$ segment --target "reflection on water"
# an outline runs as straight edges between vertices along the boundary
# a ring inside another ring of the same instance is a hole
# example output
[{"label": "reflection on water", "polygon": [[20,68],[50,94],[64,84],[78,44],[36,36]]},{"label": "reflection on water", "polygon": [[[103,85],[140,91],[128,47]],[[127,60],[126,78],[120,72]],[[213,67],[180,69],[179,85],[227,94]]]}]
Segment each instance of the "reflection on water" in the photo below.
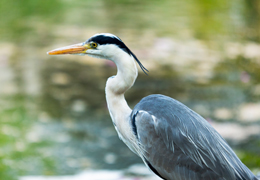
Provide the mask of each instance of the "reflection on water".
[{"label": "reflection on water", "polygon": [[40,5],[35,0],[29,0],[21,4],[13,0],[0,2],[0,56],[0,179],[11,180],[23,175],[63,175],[72,174],[87,169],[127,169],[131,164],[142,163],[118,138],[107,111],[104,92],[106,79],[117,72],[114,64],[107,61],[75,56],[65,56],[51,57],[46,55],[47,51],[57,47],[82,42],[95,33],[108,31],[120,36],[150,71],[149,77],[141,72],[134,86],[125,96],[131,108],[144,96],[157,93],[168,95],[181,101],[205,117],[229,142],[244,163],[253,170],[259,170],[260,164],[259,150],[260,118],[259,110],[260,94],[260,70],[259,61],[260,57],[259,32],[259,1],[229,1],[207,2],[203,0],[195,1],[132,1],[128,0],[92,1],[45,1]]}]

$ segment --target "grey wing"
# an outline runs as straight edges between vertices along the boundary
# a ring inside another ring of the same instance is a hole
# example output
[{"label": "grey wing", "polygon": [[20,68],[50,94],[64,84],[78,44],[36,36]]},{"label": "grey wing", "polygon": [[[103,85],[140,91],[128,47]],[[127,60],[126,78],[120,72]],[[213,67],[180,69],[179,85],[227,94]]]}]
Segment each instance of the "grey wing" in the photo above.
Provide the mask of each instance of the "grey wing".
[{"label": "grey wing", "polygon": [[144,98],[134,107],[131,117],[132,119],[133,130],[140,144],[145,151],[143,159],[152,171],[163,179],[170,180],[211,180],[230,180],[243,179],[247,180],[256,178],[252,173],[239,159],[225,141],[209,123],[199,115],[181,103],[169,97],[161,95],[151,95]]}]

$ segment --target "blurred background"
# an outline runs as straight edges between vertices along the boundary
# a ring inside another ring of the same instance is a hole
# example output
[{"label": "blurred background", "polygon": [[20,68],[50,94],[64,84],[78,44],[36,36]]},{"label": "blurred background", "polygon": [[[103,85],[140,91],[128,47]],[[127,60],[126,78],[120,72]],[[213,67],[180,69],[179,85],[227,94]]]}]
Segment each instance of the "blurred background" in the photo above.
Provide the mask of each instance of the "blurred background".
[{"label": "blurred background", "polygon": [[[135,155],[118,139],[107,110],[104,91],[106,79],[116,73],[116,66],[107,60],[95,59],[85,56],[47,56],[46,52],[55,48],[82,42],[97,33],[106,32],[115,34],[123,40],[149,71],[149,77],[139,70],[139,76],[133,88],[126,93],[126,98],[132,108],[143,97],[153,93],[165,94],[182,102],[200,114],[212,124],[228,142],[243,162],[255,173],[260,172],[260,0],[220,0],[216,1],[200,0],[95,0],[0,0],[0,179],[14,180],[38,177],[47,177],[72,176],[88,170],[105,170],[109,172],[120,171],[122,177],[135,177],[137,170],[129,171],[133,166],[140,170],[142,161]],[[139,174],[135,179],[141,179]]]}]

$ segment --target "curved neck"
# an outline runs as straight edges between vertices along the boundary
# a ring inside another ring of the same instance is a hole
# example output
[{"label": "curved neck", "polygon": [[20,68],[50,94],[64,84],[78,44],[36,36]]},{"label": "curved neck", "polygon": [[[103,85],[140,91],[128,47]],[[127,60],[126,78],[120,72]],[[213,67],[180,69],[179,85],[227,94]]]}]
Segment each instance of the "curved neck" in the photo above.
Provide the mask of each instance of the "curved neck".
[{"label": "curved neck", "polygon": [[124,93],[133,85],[136,79],[138,74],[135,62],[133,58],[133,57],[122,51],[122,52],[117,53],[117,55],[113,57],[112,61],[114,61],[117,66],[117,75],[109,78],[107,81],[105,90],[106,94],[106,99],[111,118],[112,118],[113,122],[118,126],[120,122],[126,120],[130,115],[132,110],[131,109],[128,105],[124,97]]}]

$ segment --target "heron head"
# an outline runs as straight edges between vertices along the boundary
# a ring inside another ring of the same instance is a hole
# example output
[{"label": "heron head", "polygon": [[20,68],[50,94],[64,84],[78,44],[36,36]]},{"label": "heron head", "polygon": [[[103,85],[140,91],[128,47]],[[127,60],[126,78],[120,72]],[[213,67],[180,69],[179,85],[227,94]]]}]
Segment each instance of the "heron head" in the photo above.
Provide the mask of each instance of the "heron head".
[{"label": "heron head", "polygon": [[122,54],[132,56],[137,62],[141,68],[144,72],[147,71],[141,63],[137,58],[122,41],[120,38],[112,34],[108,33],[100,33],[102,34],[97,34],[93,36],[86,41],[82,43],[77,44],[64,47],[52,50],[52,51],[47,52],[47,54],[52,55],[72,54],[73,55],[87,55],[92,57],[105,59],[114,60],[116,56],[121,56]]},{"label": "heron head", "polygon": [[116,51],[122,50],[124,51],[130,55],[131,53],[129,49],[126,46],[121,40],[121,39],[116,36],[112,34],[107,33],[103,33],[101,34],[97,34],[93,36],[86,41],[82,43],[77,44],[64,47],[56,49],[53,50],[48,52],[49,55],[60,55],[64,54],[81,55],[87,55],[98,58],[103,58],[107,59],[116,54],[115,50]]}]

